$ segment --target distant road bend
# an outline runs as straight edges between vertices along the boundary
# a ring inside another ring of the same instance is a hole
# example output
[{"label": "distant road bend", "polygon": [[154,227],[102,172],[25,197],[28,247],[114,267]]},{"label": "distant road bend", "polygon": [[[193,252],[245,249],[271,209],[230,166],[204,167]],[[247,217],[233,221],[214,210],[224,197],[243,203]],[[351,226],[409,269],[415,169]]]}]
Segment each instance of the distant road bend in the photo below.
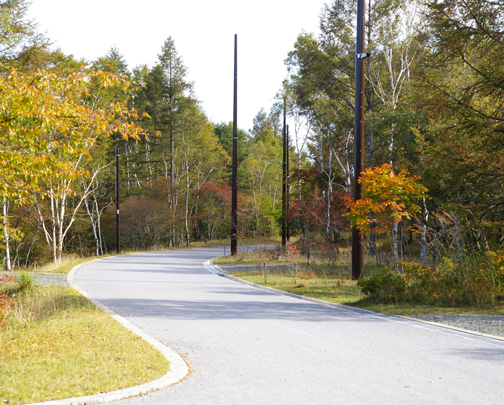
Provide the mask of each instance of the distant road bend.
[{"label": "distant road bend", "polygon": [[114,257],[86,264],[78,271],[75,278],[79,287],[147,333],[181,354],[194,370],[185,381],[171,387],[145,396],[119,401],[124,404],[230,404],[481,404],[504,404],[504,342],[393,317],[384,316],[346,307],[332,307],[267,292],[220,277],[205,270],[203,262],[222,253],[222,248],[143,253]]}]

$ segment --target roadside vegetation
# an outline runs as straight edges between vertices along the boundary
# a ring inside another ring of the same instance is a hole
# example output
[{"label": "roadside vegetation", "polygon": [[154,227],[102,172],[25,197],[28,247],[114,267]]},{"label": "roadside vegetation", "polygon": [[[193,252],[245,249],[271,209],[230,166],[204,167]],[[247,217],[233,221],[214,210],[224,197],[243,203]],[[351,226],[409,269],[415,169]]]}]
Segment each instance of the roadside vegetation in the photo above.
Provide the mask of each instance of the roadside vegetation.
[{"label": "roadside vegetation", "polygon": [[151,381],[164,375],[169,369],[168,361],[156,350],[146,342],[126,329],[112,318],[98,309],[76,291],[66,287],[34,285],[33,280],[29,274],[23,272],[16,283],[12,276],[0,275],[0,402],[6,404],[22,404],[103,393]]}]

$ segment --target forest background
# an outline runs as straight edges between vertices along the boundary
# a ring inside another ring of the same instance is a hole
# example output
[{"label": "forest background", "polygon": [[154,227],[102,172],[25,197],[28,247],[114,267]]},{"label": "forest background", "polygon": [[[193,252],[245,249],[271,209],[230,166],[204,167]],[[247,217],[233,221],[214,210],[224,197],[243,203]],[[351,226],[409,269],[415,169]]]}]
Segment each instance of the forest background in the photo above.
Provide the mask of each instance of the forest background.
[{"label": "forest background", "polygon": [[[503,240],[503,202],[504,64],[503,33],[504,5],[502,1],[369,1],[366,5],[366,50],[372,54],[366,61],[366,155],[365,198],[356,205],[347,198],[352,192],[353,162],[355,39],[356,2],[343,0],[329,2],[320,13],[320,36],[302,32],[285,60],[289,73],[279,88],[276,104],[268,111],[258,111],[251,131],[238,131],[239,237],[278,237],[283,220],[288,221],[289,231],[300,251],[333,258],[349,253],[351,221],[365,232],[366,253],[380,264],[395,268],[400,260],[434,264],[472,252],[499,250]],[[5,269],[59,261],[64,254],[101,255],[115,249],[115,147],[120,152],[121,238],[123,248],[133,250],[163,248],[228,237],[230,229],[232,122],[213,123],[207,118],[187,77],[187,69],[170,36],[162,45],[155,67],[139,66],[130,70],[117,48],[95,61],[83,61],[52,48],[50,40],[37,32],[36,23],[26,19],[27,1],[10,0],[0,3],[1,38],[0,43],[0,186],[2,210],[2,258]],[[289,211],[282,217],[282,140],[284,107],[293,125],[290,129]]]}]

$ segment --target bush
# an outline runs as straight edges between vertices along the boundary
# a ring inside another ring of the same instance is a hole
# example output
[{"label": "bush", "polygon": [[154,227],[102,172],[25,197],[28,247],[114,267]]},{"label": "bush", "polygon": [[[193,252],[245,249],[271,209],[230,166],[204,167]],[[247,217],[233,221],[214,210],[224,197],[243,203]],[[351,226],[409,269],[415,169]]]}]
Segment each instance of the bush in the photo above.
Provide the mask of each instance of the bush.
[{"label": "bush", "polygon": [[20,276],[19,283],[20,288],[22,289],[30,287],[33,285],[34,281],[33,277],[28,273],[24,271],[22,271]]},{"label": "bush", "polygon": [[387,267],[372,276],[358,281],[357,285],[361,287],[361,291],[366,295],[379,302],[388,303],[396,303],[403,300],[407,286],[405,277],[390,271]]},{"label": "bush", "polygon": [[385,303],[409,302],[422,305],[429,305],[451,307],[470,305],[486,305],[493,304],[504,298],[504,251],[497,252],[487,252],[483,254],[468,254],[456,260],[444,258],[439,265],[433,268],[416,263],[401,262],[404,273],[400,275],[385,269],[366,279],[360,280],[358,283],[363,293],[378,302]]},{"label": "bush", "polygon": [[439,265],[434,268],[430,268],[413,263],[401,263],[409,280],[408,293],[412,301],[428,305],[448,306],[477,305],[495,304],[504,294],[504,262],[502,253],[488,252],[483,254],[475,254],[467,255],[455,261],[447,258],[443,259]]}]

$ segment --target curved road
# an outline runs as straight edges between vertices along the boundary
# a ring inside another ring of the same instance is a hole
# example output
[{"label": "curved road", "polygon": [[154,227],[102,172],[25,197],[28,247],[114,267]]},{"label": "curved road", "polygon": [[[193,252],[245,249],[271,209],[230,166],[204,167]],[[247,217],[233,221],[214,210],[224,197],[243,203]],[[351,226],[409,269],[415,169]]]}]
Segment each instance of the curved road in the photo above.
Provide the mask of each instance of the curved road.
[{"label": "curved road", "polygon": [[75,277],[78,286],[150,335],[169,346],[183,356],[194,371],[186,380],[174,386],[142,397],[126,399],[118,402],[125,405],[174,404],[289,404],[491,404],[504,403],[504,342],[393,317],[383,316],[350,308],[319,304],[267,292],[209,273],[201,263],[222,253],[220,248],[134,254],[110,258],[90,263],[80,268]]}]

